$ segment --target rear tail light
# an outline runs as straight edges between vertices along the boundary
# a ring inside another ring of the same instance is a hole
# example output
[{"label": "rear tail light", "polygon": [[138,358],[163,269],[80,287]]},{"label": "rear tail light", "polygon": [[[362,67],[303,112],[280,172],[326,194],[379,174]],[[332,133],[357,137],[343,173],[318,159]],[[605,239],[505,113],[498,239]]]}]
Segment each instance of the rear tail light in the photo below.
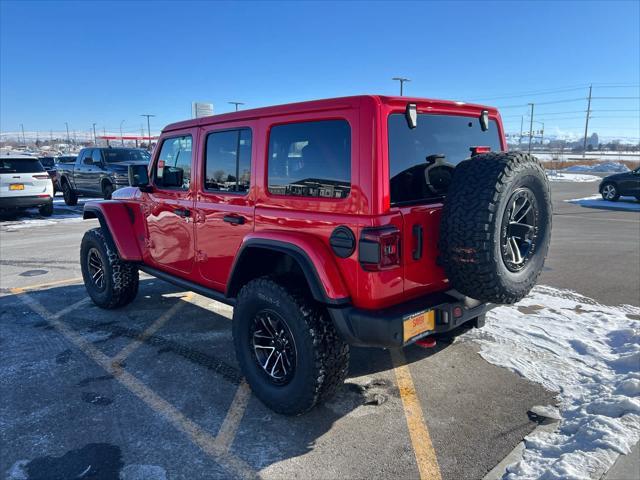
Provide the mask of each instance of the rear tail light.
[{"label": "rear tail light", "polygon": [[48,173],[46,174],[36,174],[32,175],[33,178],[41,180],[46,179],[50,179],[50,177]]},{"label": "rear tail light", "polygon": [[400,231],[394,226],[388,226],[377,228],[368,228],[363,230],[359,242],[359,260],[363,268],[368,271],[377,271],[395,267],[400,265]]},{"label": "rear tail light", "polygon": [[470,148],[471,154],[472,157],[480,154],[487,153],[491,152],[491,147],[487,146],[475,146]]}]

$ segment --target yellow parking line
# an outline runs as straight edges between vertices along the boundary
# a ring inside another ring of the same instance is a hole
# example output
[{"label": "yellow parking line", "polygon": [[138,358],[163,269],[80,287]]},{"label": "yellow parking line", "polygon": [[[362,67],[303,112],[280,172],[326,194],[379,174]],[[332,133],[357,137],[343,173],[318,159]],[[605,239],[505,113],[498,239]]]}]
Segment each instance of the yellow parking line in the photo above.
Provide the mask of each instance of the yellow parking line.
[{"label": "yellow parking line", "polygon": [[390,351],[395,374],[403,406],[407,424],[421,480],[441,480],[441,475],[436,455],[415,388],[404,354],[401,349],[391,349]]},{"label": "yellow parking line", "polygon": [[[152,335],[157,331],[183,307],[186,303],[179,301],[163,314],[151,325],[137,338],[125,346],[113,359],[113,364],[119,364],[148,339]],[[192,293],[187,293],[182,299],[187,300],[192,297]]]},{"label": "yellow parking line", "polygon": [[251,395],[251,391],[248,385],[244,379],[239,386],[232,401],[231,405],[217,435],[216,440],[217,445],[226,451],[230,449],[235,438],[239,426]]},{"label": "yellow parking line", "polygon": [[81,277],[77,277],[75,278],[67,279],[45,283],[32,285],[10,289],[13,293],[18,294],[27,291],[42,289],[69,284],[78,283],[84,279]]},{"label": "yellow parking line", "polygon": [[57,316],[48,311],[43,305],[20,289],[12,289],[12,293],[23,293],[19,297],[25,304],[44,319],[73,344],[146,404],[155,412],[162,416],[177,429],[187,435],[193,443],[210,456],[218,463],[232,473],[242,478],[254,478],[258,475],[248,464],[239,458],[229,453],[227,449],[216,444],[216,438],[187,417],[134,376],[113,363],[112,359],[96,348],[89,342],[58,319]]}]

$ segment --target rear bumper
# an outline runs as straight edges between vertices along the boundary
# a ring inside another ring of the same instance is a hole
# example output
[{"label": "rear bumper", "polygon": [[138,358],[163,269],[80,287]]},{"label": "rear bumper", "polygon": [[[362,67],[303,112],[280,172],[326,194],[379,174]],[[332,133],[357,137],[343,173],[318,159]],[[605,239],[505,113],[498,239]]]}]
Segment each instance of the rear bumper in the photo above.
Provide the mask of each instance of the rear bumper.
[{"label": "rear bumper", "polygon": [[[347,343],[357,346],[382,347],[386,348],[399,347],[410,344],[423,337],[452,330],[470,321],[474,321],[474,326],[482,326],[486,312],[496,306],[492,304],[482,303],[453,291],[425,296],[405,303],[381,310],[365,310],[352,307],[334,308],[329,308],[329,312],[336,327]],[[405,329],[408,322],[426,312],[434,311],[435,322],[433,328],[405,339]]]},{"label": "rear bumper", "polygon": [[21,197],[4,197],[0,198],[0,209],[11,209],[28,208],[37,207],[49,204],[53,202],[52,196],[43,197],[35,196],[23,196]]}]

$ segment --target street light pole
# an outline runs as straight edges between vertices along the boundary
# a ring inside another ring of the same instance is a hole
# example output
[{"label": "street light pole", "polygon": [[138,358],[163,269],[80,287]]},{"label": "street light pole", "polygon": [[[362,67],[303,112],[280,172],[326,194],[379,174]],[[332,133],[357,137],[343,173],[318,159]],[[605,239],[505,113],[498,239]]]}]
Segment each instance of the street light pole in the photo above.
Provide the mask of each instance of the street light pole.
[{"label": "street light pole", "polygon": [[529,141],[528,148],[528,152],[530,155],[531,151],[532,138],[533,128],[532,130],[533,123],[534,107],[534,103],[527,104],[531,106],[530,119]]},{"label": "street light pole", "polygon": [[66,129],[67,135],[67,143],[70,145],[71,142],[70,141],[69,129],[68,122],[65,122]]},{"label": "street light pole", "polygon": [[400,85],[400,96],[403,96],[403,86],[405,82],[409,82],[412,81],[408,78],[402,77],[393,77],[392,80],[397,81],[399,81]]},{"label": "street light pole", "polygon": [[26,140],[24,131],[24,127],[22,123],[20,124],[22,135],[23,144],[26,145]]},{"label": "street light pole", "polygon": [[121,143],[122,146],[124,146],[124,142],[123,135],[122,126],[125,121],[126,120],[122,120],[120,124]]},{"label": "street light pole", "polygon": [[239,109],[239,105],[243,105],[246,103],[242,102],[238,102],[232,101],[227,103],[234,105],[235,105],[235,111],[237,112]]},{"label": "street light pole", "polygon": [[96,132],[95,128],[96,124],[95,122],[93,123],[92,124],[94,140],[94,146],[97,146],[97,141]]},{"label": "street light pole", "polygon": [[151,142],[150,123],[150,117],[155,117],[155,115],[153,114],[142,114],[141,116],[145,117],[147,118],[148,130],[148,150],[151,151]]},{"label": "street light pole", "polygon": [[587,138],[590,113],[590,109],[592,94],[592,85],[590,85],[589,90],[588,103],[586,117],[585,125],[585,129],[583,145],[583,159],[587,158],[586,157]]}]

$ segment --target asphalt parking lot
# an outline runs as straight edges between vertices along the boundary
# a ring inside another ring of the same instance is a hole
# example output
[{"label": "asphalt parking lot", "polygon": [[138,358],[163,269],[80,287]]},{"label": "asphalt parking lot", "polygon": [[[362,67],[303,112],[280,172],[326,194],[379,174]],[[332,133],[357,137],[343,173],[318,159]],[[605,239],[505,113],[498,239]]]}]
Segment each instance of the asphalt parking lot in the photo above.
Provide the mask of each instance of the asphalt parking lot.
[{"label": "asphalt parking lot", "polygon": [[[0,223],[1,274],[0,323],[0,471],[8,478],[74,478],[175,479],[255,477],[274,478],[441,478],[453,480],[482,478],[538,424],[527,413],[532,406],[554,404],[554,394],[506,369],[489,364],[477,354],[478,348],[472,341],[440,342],[435,349],[406,348],[404,352],[353,348],[348,380],[332,401],[304,416],[292,418],[276,415],[252,397],[237,368],[231,340],[230,308],[145,276],[138,297],[130,306],[117,311],[102,311],[90,303],[79,279],[78,248],[83,231],[96,225],[93,221],[79,222],[72,212],[58,223],[25,225],[17,220]],[[553,183],[554,215],[552,250],[540,283],[571,289],[609,305],[640,305],[639,214],[588,209],[563,201],[592,193],[594,184]]]}]

